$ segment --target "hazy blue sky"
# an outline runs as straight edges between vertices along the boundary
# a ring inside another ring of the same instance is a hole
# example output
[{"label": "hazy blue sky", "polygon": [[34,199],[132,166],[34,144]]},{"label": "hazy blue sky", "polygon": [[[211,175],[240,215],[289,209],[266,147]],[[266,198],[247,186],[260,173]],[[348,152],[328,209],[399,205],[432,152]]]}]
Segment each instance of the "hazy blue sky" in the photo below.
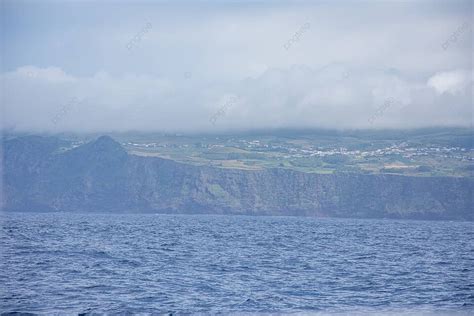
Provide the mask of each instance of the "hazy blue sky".
[{"label": "hazy blue sky", "polygon": [[41,1],[3,1],[1,5],[2,105],[3,128],[33,131],[95,131],[130,130],[203,131],[279,127],[353,128],[449,126],[468,126],[472,124],[473,54],[472,1],[257,1]]}]

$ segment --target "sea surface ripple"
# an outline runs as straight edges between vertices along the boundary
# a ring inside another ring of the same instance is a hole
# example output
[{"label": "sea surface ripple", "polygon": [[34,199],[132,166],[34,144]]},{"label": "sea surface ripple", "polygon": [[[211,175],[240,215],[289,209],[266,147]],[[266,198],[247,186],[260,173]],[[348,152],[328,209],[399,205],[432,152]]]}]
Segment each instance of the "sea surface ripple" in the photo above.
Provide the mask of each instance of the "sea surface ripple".
[{"label": "sea surface ripple", "polygon": [[399,313],[416,314],[471,314],[474,310],[474,222],[445,222],[381,220],[331,219],[292,217],[145,215],[2,213],[0,217],[0,311],[4,313],[25,312],[48,314],[138,313],[143,314],[260,314],[336,314]]}]

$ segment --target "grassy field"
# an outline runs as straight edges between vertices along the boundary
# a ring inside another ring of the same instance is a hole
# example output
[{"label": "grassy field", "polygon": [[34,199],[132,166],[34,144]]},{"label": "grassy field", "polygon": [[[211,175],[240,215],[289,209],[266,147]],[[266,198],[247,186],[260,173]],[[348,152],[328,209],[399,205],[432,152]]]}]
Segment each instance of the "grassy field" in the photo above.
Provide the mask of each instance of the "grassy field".
[{"label": "grassy field", "polygon": [[[320,130],[298,131],[285,130],[219,135],[190,135],[151,133],[132,133],[110,134],[115,140],[119,141],[128,152],[135,155],[159,157],[189,164],[252,170],[258,170],[266,168],[285,168],[304,172],[328,174],[335,172],[380,173],[425,176],[455,176],[460,177],[473,176],[474,146],[472,129],[440,129],[368,131],[332,131]],[[95,138],[100,135],[77,136],[65,135],[65,138],[87,141]]]}]

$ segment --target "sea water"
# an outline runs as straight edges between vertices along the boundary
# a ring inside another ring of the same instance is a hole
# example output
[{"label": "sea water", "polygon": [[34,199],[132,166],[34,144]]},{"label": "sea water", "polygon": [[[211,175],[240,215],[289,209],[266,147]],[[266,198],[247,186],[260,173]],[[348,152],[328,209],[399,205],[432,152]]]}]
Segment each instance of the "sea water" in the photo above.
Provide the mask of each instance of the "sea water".
[{"label": "sea water", "polygon": [[159,215],[80,214],[60,213],[2,213],[0,217],[0,312],[26,312],[50,314],[108,313],[179,314],[198,313],[289,314],[294,313],[313,314],[352,313],[395,314],[455,313],[468,314],[474,312],[474,222],[335,219],[300,217],[282,217]]}]

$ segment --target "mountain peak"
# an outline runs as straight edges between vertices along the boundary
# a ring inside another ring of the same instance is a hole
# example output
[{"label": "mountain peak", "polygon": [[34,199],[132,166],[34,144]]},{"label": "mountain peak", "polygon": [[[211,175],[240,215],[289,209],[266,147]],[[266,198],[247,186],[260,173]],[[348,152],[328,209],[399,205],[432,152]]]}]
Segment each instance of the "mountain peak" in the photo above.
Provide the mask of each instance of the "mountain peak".
[{"label": "mountain peak", "polygon": [[90,143],[92,147],[96,149],[101,148],[109,150],[116,150],[125,151],[121,145],[115,140],[111,137],[107,135],[103,135],[98,138]]},{"label": "mountain peak", "polygon": [[119,143],[109,136],[105,135],[106,136],[101,136],[95,140],[92,141],[84,145],[77,148],[78,152],[100,153],[100,155],[105,155],[103,154],[115,156],[117,155],[120,156],[127,155],[126,151]]},{"label": "mountain peak", "polygon": [[104,136],[101,136],[94,141],[94,143],[103,144],[115,144],[119,146],[121,145],[117,142],[111,137],[107,135],[102,135]]}]

